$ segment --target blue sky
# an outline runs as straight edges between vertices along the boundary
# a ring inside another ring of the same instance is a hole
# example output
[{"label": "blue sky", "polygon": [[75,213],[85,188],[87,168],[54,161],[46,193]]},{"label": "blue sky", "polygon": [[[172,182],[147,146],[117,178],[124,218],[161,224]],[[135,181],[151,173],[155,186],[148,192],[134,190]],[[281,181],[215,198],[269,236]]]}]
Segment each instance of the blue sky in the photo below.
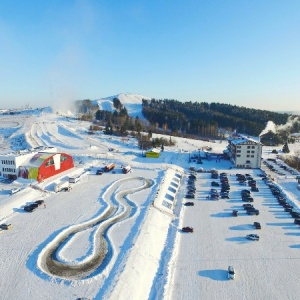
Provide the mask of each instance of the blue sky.
[{"label": "blue sky", "polygon": [[133,93],[161,99],[167,98],[181,101],[218,102],[262,109],[285,111],[295,110],[300,111],[300,0],[211,0],[133,0],[119,1],[85,0],[75,1],[58,0],[46,1],[0,0],[0,108],[7,108],[24,106],[41,107],[54,103],[82,99],[95,99],[122,93]]}]

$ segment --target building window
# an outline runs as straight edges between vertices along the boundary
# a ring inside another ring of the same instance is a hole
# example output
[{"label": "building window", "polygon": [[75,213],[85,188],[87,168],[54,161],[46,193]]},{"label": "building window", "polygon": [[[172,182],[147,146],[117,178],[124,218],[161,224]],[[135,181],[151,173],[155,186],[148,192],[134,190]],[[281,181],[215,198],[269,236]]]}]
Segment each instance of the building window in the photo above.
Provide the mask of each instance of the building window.
[{"label": "building window", "polygon": [[247,157],[250,157],[250,155],[247,155]]},{"label": "building window", "polygon": [[246,163],[249,164],[250,162],[250,160],[247,160]]},{"label": "building window", "polygon": [[247,150],[247,153],[250,153],[250,150]]},{"label": "building window", "polygon": [[238,153],[237,157],[241,157],[240,153],[239,155]]},{"label": "building window", "polygon": [[255,146],[252,146],[252,149],[255,149]]},{"label": "building window", "polygon": [[252,159],[254,156],[255,155],[251,155]]},{"label": "building window", "polygon": [[251,146],[247,146],[247,149],[250,149]]},{"label": "building window", "polygon": [[241,146],[237,146],[237,148],[241,148]]},{"label": "building window", "polygon": [[237,150],[237,153],[241,153],[241,150]]},{"label": "building window", "polygon": [[68,157],[67,157],[63,155],[61,155],[60,160],[62,162],[68,160]]}]

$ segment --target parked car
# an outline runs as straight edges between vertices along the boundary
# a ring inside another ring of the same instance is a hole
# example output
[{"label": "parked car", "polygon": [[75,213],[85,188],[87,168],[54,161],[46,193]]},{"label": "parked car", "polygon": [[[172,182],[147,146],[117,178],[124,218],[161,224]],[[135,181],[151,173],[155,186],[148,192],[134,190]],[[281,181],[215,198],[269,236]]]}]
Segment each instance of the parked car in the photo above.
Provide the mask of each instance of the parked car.
[{"label": "parked car", "polygon": [[238,211],[237,210],[233,210],[232,213],[233,216],[237,217],[238,215]]},{"label": "parked car", "polygon": [[218,200],[219,198],[219,194],[213,194],[209,197],[213,200]]},{"label": "parked car", "polygon": [[298,225],[300,225],[300,218],[296,218],[295,220],[294,218],[294,223]]},{"label": "parked car", "polygon": [[257,229],[261,229],[261,224],[258,222],[254,222],[253,224],[256,230]]},{"label": "parked car", "polygon": [[24,208],[24,211],[29,212],[33,212],[38,206],[38,204],[37,203],[33,203],[28,205],[27,204]]},{"label": "parked car", "polygon": [[259,192],[259,190],[256,186],[252,186],[254,187],[251,187],[251,191],[255,192]]},{"label": "parked car", "polygon": [[213,181],[211,182],[211,186],[217,186],[217,187],[221,185],[217,182]]},{"label": "parked car", "polygon": [[245,237],[250,240],[259,241],[259,236],[256,234],[249,234]]},{"label": "parked car", "polygon": [[247,212],[248,215],[259,215],[259,210],[255,209],[248,209]]},{"label": "parked car", "polygon": [[194,206],[194,202],[185,202],[184,205],[187,206]]},{"label": "parked car", "polygon": [[254,208],[255,207],[251,204],[243,204],[244,209]]},{"label": "parked car", "polygon": [[250,190],[244,189],[241,191],[241,195],[245,194],[249,194],[250,195],[251,194]]},{"label": "parked car", "polygon": [[290,215],[294,218],[300,218],[300,213],[295,211],[291,211],[293,212],[290,212]]},{"label": "parked car", "polygon": [[195,197],[195,195],[193,194],[187,194],[186,193],[185,198],[192,199],[196,198]]},{"label": "parked car", "polygon": [[103,173],[103,169],[99,169],[96,171],[96,175],[102,175]]},{"label": "parked car", "polygon": [[188,232],[193,233],[193,228],[191,227],[183,227],[182,230],[184,232]]},{"label": "parked car", "polygon": [[235,277],[235,271],[233,266],[229,266],[228,269],[227,274],[228,272],[228,279],[234,279]]},{"label": "parked car", "polygon": [[254,202],[254,199],[251,197],[242,197],[242,201],[247,202]]},{"label": "parked car", "polygon": [[0,227],[0,229],[5,230],[7,230],[11,228],[13,226],[10,224],[1,224]]},{"label": "parked car", "polygon": [[44,200],[37,200],[33,203],[35,203],[39,206],[43,204],[44,204]]}]

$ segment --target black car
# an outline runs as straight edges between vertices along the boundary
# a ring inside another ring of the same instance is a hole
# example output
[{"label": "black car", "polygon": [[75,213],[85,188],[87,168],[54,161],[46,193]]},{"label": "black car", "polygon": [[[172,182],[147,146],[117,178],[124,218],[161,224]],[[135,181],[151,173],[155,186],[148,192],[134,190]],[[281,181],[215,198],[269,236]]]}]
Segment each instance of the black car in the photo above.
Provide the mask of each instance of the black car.
[{"label": "black car", "polygon": [[221,185],[217,182],[213,181],[211,182],[211,186],[217,186],[217,187]]},{"label": "black car", "polygon": [[33,203],[28,205],[27,204],[24,208],[24,211],[29,212],[33,212],[38,206],[38,204],[37,203]]},{"label": "black car", "polygon": [[298,225],[300,225],[300,218],[296,218],[295,220],[294,218],[294,223]]},{"label": "black car", "polygon": [[295,211],[291,211],[290,214],[293,218],[300,218],[300,213]]},{"label": "black car", "polygon": [[247,202],[254,202],[254,199],[251,197],[242,197],[242,201]]},{"label": "black car", "polygon": [[43,204],[44,204],[44,200],[37,200],[33,203],[35,203],[39,206]]},{"label": "black car", "polygon": [[257,229],[261,229],[261,224],[258,222],[254,222],[253,224],[256,230]]},{"label": "black car", "polygon": [[193,233],[193,228],[191,227],[183,227],[182,230],[184,232],[188,232]]},{"label": "black car", "polygon": [[244,209],[254,208],[255,207],[251,204],[243,204]]},{"label": "black car", "polygon": [[229,199],[229,195],[227,194],[228,195],[224,194],[221,194],[220,197],[222,199]]},{"label": "black car", "polygon": [[241,194],[249,194],[250,195],[251,194],[250,190],[244,189],[241,191]]},{"label": "black car", "polygon": [[103,174],[103,170],[101,169],[96,171],[96,175],[102,175]]},{"label": "black car", "polygon": [[259,190],[256,186],[252,186],[254,187],[251,187],[251,191],[255,192],[259,192]]},{"label": "black car", "polygon": [[185,198],[192,199],[196,198],[195,197],[195,195],[193,194],[187,194],[186,193]]},{"label": "black car", "polygon": [[187,202],[183,204],[186,206],[194,206],[194,202]]},{"label": "black car", "polygon": [[247,214],[250,215],[259,215],[259,210],[255,209],[251,209],[253,210],[247,210]]}]

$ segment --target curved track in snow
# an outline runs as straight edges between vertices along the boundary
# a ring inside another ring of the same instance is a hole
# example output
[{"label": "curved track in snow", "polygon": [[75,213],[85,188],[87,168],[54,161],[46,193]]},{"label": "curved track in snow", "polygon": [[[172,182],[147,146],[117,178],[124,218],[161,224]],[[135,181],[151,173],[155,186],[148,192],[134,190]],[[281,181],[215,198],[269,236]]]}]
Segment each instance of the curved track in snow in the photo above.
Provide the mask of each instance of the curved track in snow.
[{"label": "curved track in snow", "polygon": [[[100,267],[105,259],[110,255],[109,250],[110,241],[106,235],[107,230],[116,223],[129,217],[132,211],[132,208],[125,198],[126,195],[132,194],[148,188],[152,185],[152,181],[141,177],[131,177],[114,182],[111,187],[114,191],[116,205],[113,205],[110,199],[107,199],[108,207],[102,214],[84,223],[72,226],[62,232],[49,244],[45,247],[39,256],[38,261],[38,265],[41,270],[49,275],[71,280],[78,279],[84,279]],[[99,226],[94,233],[93,244],[93,253],[83,261],[75,264],[61,261],[57,258],[60,247],[64,244],[66,240],[77,233],[95,226]],[[122,190],[116,193],[117,189],[127,181],[137,181],[142,184],[136,188]]]}]

